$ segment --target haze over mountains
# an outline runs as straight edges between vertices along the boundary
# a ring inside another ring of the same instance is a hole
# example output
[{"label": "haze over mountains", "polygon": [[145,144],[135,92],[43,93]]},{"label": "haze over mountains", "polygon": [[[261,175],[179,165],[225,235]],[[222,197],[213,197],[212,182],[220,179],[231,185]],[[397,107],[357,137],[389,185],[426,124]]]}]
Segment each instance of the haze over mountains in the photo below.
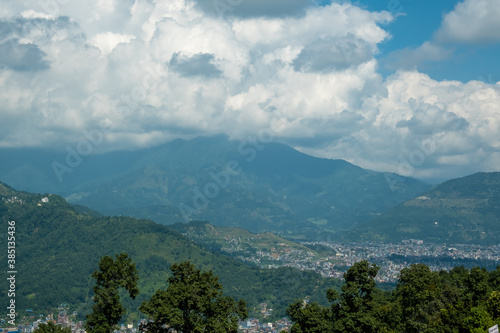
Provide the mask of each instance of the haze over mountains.
[{"label": "haze over mountains", "polygon": [[331,239],[341,232],[363,224],[387,210],[428,190],[430,185],[415,179],[363,169],[342,160],[319,159],[299,152],[283,144],[272,142],[263,137],[252,142],[232,141],[223,135],[209,138],[201,137],[189,141],[179,140],[148,149],[85,156],[74,149],[65,154],[21,149],[0,149],[0,158],[5,162],[0,167],[0,180],[18,189],[44,193],[49,192],[65,196],[70,202],[86,206],[105,214],[148,218],[162,224],[171,224],[194,219],[211,221],[214,225],[242,227],[255,232],[268,231],[298,239]]}]

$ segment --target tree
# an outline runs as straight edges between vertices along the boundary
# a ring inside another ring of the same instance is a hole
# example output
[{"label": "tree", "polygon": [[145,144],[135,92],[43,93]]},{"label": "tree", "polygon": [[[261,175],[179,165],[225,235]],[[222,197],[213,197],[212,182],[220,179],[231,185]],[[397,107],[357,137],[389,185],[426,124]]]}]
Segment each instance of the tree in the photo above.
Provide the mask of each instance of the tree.
[{"label": "tree", "polygon": [[330,308],[323,307],[315,303],[309,305],[299,300],[288,307],[287,312],[293,322],[292,333],[341,332],[375,332],[386,333],[403,332],[410,333],[425,332],[429,333],[484,332],[500,320],[500,292],[497,288],[500,284],[500,267],[495,271],[489,272],[481,268],[473,268],[469,270],[461,266],[449,271],[432,272],[426,264],[415,264],[401,270],[399,281],[394,292],[383,292],[376,288],[375,279],[379,267],[363,261],[355,264],[344,274],[345,283],[339,296],[333,289],[328,291],[327,298],[332,304]]},{"label": "tree", "polygon": [[500,291],[493,290],[495,291],[492,291],[487,302],[488,309],[492,317],[497,320],[500,320]]},{"label": "tree", "polygon": [[294,323],[291,329],[291,333],[315,333],[332,332],[332,321],[330,309],[323,307],[316,303],[309,304],[302,301],[296,301],[287,308],[287,314]]},{"label": "tree", "polygon": [[116,254],[116,260],[108,256],[102,257],[99,264],[99,271],[95,271],[91,276],[96,279],[96,283],[93,289],[94,293],[94,303],[91,314],[87,315],[87,321],[85,325],[87,332],[92,333],[107,333],[112,332],[125,312],[125,310],[120,302],[119,289],[122,288],[129,292],[129,296],[134,299],[139,292],[137,284],[138,278],[138,274],[135,265],[126,253]]},{"label": "tree", "polygon": [[38,328],[32,333],[71,333],[71,328],[68,327],[64,328],[62,326],[56,325],[52,322],[49,321],[47,324],[43,323],[38,326]]},{"label": "tree", "polygon": [[2,200],[0,200],[0,216],[1,216],[5,213],[7,213],[8,209]]},{"label": "tree", "polygon": [[480,301],[486,300],[489,294],[489,288],[490,290],[489,281],[490,275],[488,271],[484,268],[475,267],[471,269],[469,274],[466,280],[466,289],[471,302],[472,306],[476,306]]},{"label": "tree", "polygon": [[492,289],[495,290],[500,290],[500,266],[497,266],[495,271],[490,272],[490,279],[489,283]]},{"label": "tree", "polygon": [[474,307],[470,310],[470,314],[465,320],[465,326],[468,332],[475,333],[482,333],[487,331],[489,327],[495,326],[495,321],[491,317],[487,310],[484,307],[480,306],[478,307]]},{"label": "tree", "polygon": [[156,332],[167,332],[172,329],[185,333],[208,332],[218,333],[227,332],[237,332],[238,319],[245,319],[247,315],[247,307],[244,301],[237,302],[232,298],[223,295],[222,286],[212,271],[204,272],[195,268],[188,260],[179,264],[174,264],[170,267],[174,275],[168,279],[168,289],[156,291],[149,301],[145,301],[140,307],[140,311],[148,315],[151,320],[143,327],[143,331]]},{"label": "tree", "polygon": [[345,283],[343,286],[339,304],[333,308],[335,312],[337,330],[343,332],[373,332],[377,331],[377,321],[373,314],[374,306],[373,301],[374,293],[377,289],[375,279],[380,267],[375,264],[370,264],[367,260],[363,260],[354,264],[344,275]]},{"label": "tree", "polygon": [[432,272],[429,267],[424,264],[414,264],[401,270],[397,291],[402,310],[404,321],[404,327],[406,332],[435,332],[437,326],[442,326],[441,319],[441,309],[445,308],[440,282],[440,278],[438,272]]},{"label": "tree", "polygon": [[355,263],[344,275],[345,283],[341,290],[340,298],[337,292],[331,289],[327,291],[327,300],[332,303],[330,308],[322,307],[316,303],[309,304],[298,301],[290,305],[287,309],[287,313],[295,324],[292,327],[292,333],[299,333],[340,332],[373,332],[377,331],[378,323],[377,319],[374,315],[374,306],[373,302],[374,294],[377,289],[375,279],[380,267],[365,260]]}]

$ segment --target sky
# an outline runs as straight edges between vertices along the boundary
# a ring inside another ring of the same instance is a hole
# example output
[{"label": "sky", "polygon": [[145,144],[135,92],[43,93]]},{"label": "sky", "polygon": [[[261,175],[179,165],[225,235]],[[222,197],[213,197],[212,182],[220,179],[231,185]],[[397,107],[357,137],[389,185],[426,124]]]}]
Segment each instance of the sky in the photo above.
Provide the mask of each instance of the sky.
[{"label": "sky", "polygon": [[448,179],[482,171],[498,171],[500,167],[500,19],[500,0],[374,0],[342,1],[296,0],[24,0],[14,1],[0,0],[0,147],[79,148],[85,141],[93,144],[91,153],[154,146],[175,139],[224,134],[233,139],[250,141],[264,134],[314,156],[344,159],[361,167],[425,179]]}]

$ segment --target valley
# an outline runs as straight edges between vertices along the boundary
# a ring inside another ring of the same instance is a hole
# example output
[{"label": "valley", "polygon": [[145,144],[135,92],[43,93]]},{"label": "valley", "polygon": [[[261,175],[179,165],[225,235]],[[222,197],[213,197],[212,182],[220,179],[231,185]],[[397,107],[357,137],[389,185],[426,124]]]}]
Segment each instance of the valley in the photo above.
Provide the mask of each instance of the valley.
[{"label": "valley", "polygon": [[[345,161],[313,158],[281,144],[271,142],[257,146],[251,155],[240,154],[238,145],[246,144],[221,137],[176,141],[146,150],[91,156],[62,182],[54,181],[47,164],[39,163],[58,157],[39,151],[36,164],[27,154],[24,161],[1,165],[2,177],[20,186],[22,190],[0,182],[0,216],[3,222],[16,221],[16,284],[23,286],[16,291],[16,307],[46,316],[61,304],[68,304],[76,314],[74,320],[79,322],[89,310],[92,299],[90,276],[100,257],[124,251],[134,258],[143,277],[139,281],[141,293],[136,300],[126,300],[126,322],[138,322],[142,316],[135,309],[159,288],[165,287],[170,265],[188,259],[202,269],[212,270],[220,279],[228,296],[247,300],[252,323],[279,322],[287,327],[286,310],[299,296],[322,305],[327,305],[326,290],[342,290],[348,269],[366,260],[381,268],[374,280],[382,290],[393,291],[402,274],[416,264],[425,263],[431,272],[453,272],[459,265],[469,269],[479,266],[493,272],[500,263],[499,193],[500,172],[479,173],[431,186],[415,179],[398,177],[397,183],[387,181],[388,174],[362,169]],[[7,159],[15,151],[0,149],[0,155]],[[6,246],[6,229],[1,231],[0,246]],[[0,298],[5,303],[8,295],[2,291]],[[30,169],[28,179],[20,176]],[[99,170],[101,177],[91,177]],[[39,194],[26,191],[35,188]],[[192,151],[204,152],[193,156]],[[4,253],[0,260],[8,260]]]},{"label": "valley", "polygon": [[421,240],[409,239],[398,244],[386,243],[339,243],[322,241],[294,243],[269,233],[255,234],[239,228],[216,227],[206,222],[197,221],[185,224],[171,226],[188,238],[209,249],[229,255],[234,258],[263,268],[272,269],[283,267],[292,267],[297,269],[317,272],[324,277],[342,279],[347,269],[359,261],[366,260],[378,264],[381,268],[375,280],[380,283],[397,283],[401,270],[417,263],[425,263],[434,271],[444,270],[448,271],[458,266],[463,266],[469,268],[480,266],[493,270],[500,264],[500,245],[485,246],[470,244],[454,244],[442,245],[425,243]]}]

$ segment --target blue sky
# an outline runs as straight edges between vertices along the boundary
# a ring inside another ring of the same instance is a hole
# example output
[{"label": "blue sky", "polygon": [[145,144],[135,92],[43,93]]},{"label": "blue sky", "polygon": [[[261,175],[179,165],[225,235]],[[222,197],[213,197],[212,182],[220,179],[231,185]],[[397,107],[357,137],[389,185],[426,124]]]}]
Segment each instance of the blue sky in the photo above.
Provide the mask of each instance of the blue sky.
[{"label": "blue sky", "polygon": [[[387,27],[393,37],[380,45],[381,54],[377,58],[381,60],[382,64],[386,64],[386,57],[392,52],[407,48],[415,49],[427,41],[432,41],[441,24],[443,18],[447,13],[451,12],[460,1],[456,0],[437,1],[401,0],[366,0],[357,2],[361,6],[374,11],[387,10],[395,15],[395,20]],[[472,80],[479,80],[491,83],[500,81],[500,67],[497,62],[500,54],[500,44],[492,42],[478,42],[473,44],[452,43],[444,44],[448,49],[453,50],[452,56],[443,61],[430,61],[415,65],[435,80],[458,80],[464,82]],[[395,70],[386,66],[381,67],[380,72],[386,76],[392,74]]]},{"label": "blue sky", "polygon": [[367,0],[351,1],[285,0],[89,0],[3,1],[0,10],[0,147],[43,147],[62,150],[77,146],[96,130],[105,137],[92,153],[153,146],[178,138],[224,134],[232,138],[245,140],[264,131],[273,133],[274,138],[309,154],[329,158],[341,158],[366,168],[428,179],[440,179],[463,176],[474,172],[500,170],[500,67],[497,60],[500,48],[500,0]]}]

